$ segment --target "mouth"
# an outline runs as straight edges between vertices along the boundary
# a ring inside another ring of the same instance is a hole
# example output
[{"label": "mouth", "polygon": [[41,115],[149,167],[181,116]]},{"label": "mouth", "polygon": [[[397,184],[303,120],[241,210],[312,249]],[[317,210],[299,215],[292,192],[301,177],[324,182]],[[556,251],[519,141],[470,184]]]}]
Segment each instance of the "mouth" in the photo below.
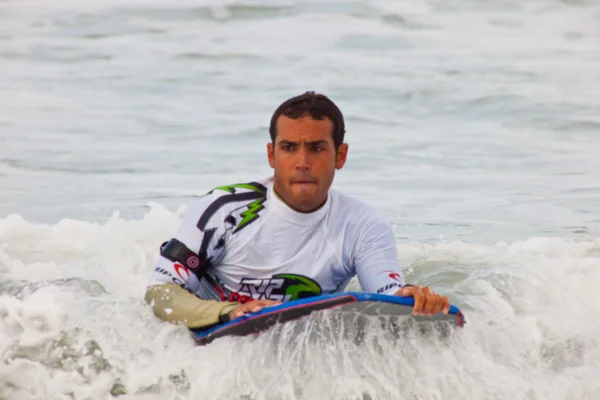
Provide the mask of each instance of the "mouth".
[{"label": "mouth", "polygon": [[293,184],[316,184],[316,181],[310,180],[297,180],[293,181]]}]

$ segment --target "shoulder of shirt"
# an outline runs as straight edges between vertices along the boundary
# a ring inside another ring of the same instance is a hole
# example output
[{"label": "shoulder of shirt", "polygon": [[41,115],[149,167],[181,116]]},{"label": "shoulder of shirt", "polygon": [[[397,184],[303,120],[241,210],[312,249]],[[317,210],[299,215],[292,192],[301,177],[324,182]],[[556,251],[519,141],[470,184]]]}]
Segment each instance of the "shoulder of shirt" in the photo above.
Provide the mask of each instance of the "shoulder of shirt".
[{"label": "shoulder of shirt", "polygon": [[270,183],[269,178],[259,180],[243,183],[228,184],[214,187],[199,198],[191,207],[185,218],[189,220],[196,220],[199,227],[204,225],[215,216],[220,215],[222,216],[230,213],[237,209],[243,212],[245,207],[254,202],[258,202],[257,206],[252,208],[256,214],[263,208],[262,203],[266,200],[267,192],[267,188]]},{"label": "shoulder of shirt", "polygon": [[262,194],[266,196],[267,188],[270,183],[270,178],[258,180],[248,182],[228,184],[214,187],[204,194],[201,198],[206,197],[210,197],[214,199],[225,196],[232,195],[239,195],[247,193],[253,193]]},{"label": "shoulder of shirt", "polygon": [[348,195],[334,189],[329,189],[332,196],[332,204],[333,208],[341,210],[345,214],[352,215],[352,219],[363,221],[369,223],[375,223],[382,222],[388,224],[388,221],[384,214],[378,209],[372,205],[355,197]]}]

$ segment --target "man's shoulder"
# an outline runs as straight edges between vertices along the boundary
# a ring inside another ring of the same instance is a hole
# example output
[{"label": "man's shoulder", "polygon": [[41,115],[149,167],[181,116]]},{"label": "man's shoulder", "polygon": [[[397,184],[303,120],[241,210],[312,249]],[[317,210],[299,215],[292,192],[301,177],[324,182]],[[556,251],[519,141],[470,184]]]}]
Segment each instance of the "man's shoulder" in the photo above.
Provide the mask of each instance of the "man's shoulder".
[{"label": "man's shoulder", "polygon": [[198,228],[203,229],[206,225],[214,216],[230,214],[236,210],[241,214],[245,209],[244,205],[251,208],[255,214],[264,208],[262,205],[266,199],[268,187],[271,181],[268,178],[240,183],[234,183],[216,186],[204,193],[191,207],[186,217],[190,219],[198,220]]},{"label": "man's shoulder", "polygon": [[381,211],[373,205],[357,197],[349,195],[338,190],[333,189],[329,190],[332,195],[332,201],[333,208],[346,215],[353,220],[372,221],[372,222],[383,221],[387,222],[387,219]]},{"label": "man's shoulder", "polygon": [[209,196],[216,198],[224,196],[237,196],[248,193],[266,196],[267,188],[271,181],[269,178],[246,182],[232,183],[213,187],[201,197]]},{"label": "man's shoulder", "polygon": [[198,198],[193,207],[198,208],[207,207],[216,202],[215,206],[222,205],[229,203],[238,203],[247,200],[252,201],[257,199],[266,197],[270,182],[268,178],[251,181],[233,183],[229,183],[212,187]]},{"label": "man's shoulder", "polygon": [[388,217],[379,209],[375,206],[363,200],[353,196],[336,191],[333,196],[332,209],[335,209],[336,215],[332,219],[332,223],[342,229],[344,240],[347,244],[346,248],[350,250],[353,257],[370,246],[393,246],[395,241],[392,224]]}]

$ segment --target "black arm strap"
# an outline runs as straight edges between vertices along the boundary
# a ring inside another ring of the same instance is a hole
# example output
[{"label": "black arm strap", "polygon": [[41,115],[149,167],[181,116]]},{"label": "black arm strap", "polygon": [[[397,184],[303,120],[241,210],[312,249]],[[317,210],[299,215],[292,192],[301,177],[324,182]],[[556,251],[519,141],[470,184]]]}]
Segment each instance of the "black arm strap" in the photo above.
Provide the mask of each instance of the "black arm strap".
[{"label": "black arm strap", "polygon": [[160,255],[172,261],[180,263],[193,272],[200,278],[203,274],[208,265],[204,260],[200,259],[198,255],[192,251],[184,244],[175,238],[174,238],[169,241],[162,244],[161,246]]}]

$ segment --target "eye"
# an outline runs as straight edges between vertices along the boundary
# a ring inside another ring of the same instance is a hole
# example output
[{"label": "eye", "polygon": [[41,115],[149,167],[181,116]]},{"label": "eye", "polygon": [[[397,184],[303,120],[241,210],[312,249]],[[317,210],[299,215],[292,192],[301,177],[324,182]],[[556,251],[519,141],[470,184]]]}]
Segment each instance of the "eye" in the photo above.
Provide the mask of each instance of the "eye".
[{"label": "eye", "polygon": [[289,144],[285,144],[281,146],[282,150],[287,151],[292,151],[294,147],[294,146]]},{"label": "eye", "polygon": [[314,152],[319,153],[324,151],[325,149],[321,146],[315,146],[311,148],[312,152]]}]

